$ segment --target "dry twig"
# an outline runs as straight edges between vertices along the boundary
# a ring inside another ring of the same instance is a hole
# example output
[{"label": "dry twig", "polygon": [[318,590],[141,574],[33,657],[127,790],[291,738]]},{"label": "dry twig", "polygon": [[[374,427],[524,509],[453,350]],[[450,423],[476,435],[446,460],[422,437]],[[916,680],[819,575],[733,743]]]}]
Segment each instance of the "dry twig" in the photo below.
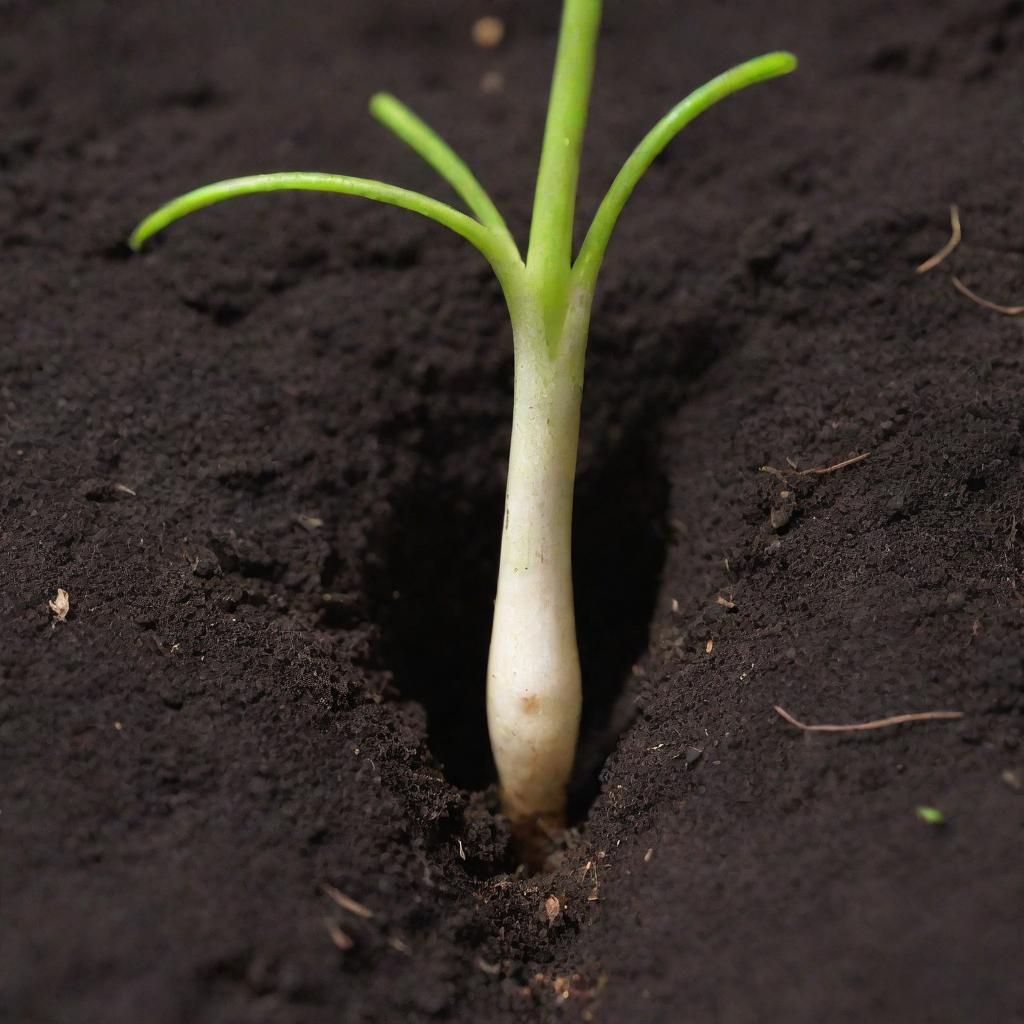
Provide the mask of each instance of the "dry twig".
[{"label": "dry twig", "polygon": [[870,457],[871,452],[864,452],[831,465],[799,470],[791,459],[786,458],[792,469],[788,470],[781,470],[769,465],[760,467],[761,472],[773,475],[785,482],[788,476],[826,475],[860,462]]},{"label": "dry twig", "polygon": [[869,457],[870,452],[864,452],[829,466],[823,467],[816,467],[804,470],[797,471],[799,475],[826,475],[862,461]]},{"label": "dry twig", "polygon": [[933,711],[898,715],[858,724],[820,724],[808,725],[797,720],[780,706],[775,705],[774,710],[785,720],[802,731],[839,733],[840,732],[867,731],[912,722],[932,720],[947,720],[963,718],[964,713],[957,711]]},{"label": "dry twig", "polygon": [[942,248],[916,268],[918,274],[926,273],[944,261],[957,247],[961,243],[962,236],[959,209],[954,203],[950,208],[951,232],[951,237]]}]

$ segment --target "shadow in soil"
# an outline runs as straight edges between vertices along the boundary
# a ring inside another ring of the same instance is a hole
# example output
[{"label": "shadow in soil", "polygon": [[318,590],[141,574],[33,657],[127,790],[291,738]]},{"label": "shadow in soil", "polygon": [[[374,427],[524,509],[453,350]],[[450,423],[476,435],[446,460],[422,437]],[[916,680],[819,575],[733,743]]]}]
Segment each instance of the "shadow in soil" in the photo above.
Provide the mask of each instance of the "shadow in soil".
[{"label": "shadow in soil", "polygon": [[[422,480],[399,499],[381,572],[368,582],[382,636],[380,662],[392,671],[402,698],[419,701],[427,711],[430,748],[452,783],[471,790],[485,789],[495,779],[486,726],[485,677],[499,553],[503,493],[468,495],[436,481]],[[597,791],[597,773],[620,732],[612,712],[635,662],[647,650],[649,629],[664,559],[668,488],[657,464],[657,445],[638,435],[578,479],[574,517],[574,577],[578,635],[585,692],[573,809],[583,815]]]}]

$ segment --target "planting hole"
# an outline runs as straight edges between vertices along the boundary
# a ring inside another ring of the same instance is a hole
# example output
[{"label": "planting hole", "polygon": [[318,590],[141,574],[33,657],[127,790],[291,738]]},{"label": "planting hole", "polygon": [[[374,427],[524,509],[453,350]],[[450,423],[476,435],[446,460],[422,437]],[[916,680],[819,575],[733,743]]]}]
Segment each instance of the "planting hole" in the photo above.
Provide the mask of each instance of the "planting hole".
[{"label": "planting hole", "polygon": [[[384,544],[382,565],[367,573],[367,588],[381,632],[380,663],[393,673],[401,697],[422,703],[428,716],[428,745],[453,784],[478,791],[496,781],[486,725],[485,679],[499,555],[503,492],[456,485],[427,476],[417,481],[398,500]],[[645,652],[665,554],[667,485],[657,466],[657,447],[645,433],[623,443],[578,478],[574,520],[574,575],[578,635],[584,684],[584,706],[571,809],[577,819],[585,813],[597,791],[597,774],[623,723],[612,713],[635,663]]]}]

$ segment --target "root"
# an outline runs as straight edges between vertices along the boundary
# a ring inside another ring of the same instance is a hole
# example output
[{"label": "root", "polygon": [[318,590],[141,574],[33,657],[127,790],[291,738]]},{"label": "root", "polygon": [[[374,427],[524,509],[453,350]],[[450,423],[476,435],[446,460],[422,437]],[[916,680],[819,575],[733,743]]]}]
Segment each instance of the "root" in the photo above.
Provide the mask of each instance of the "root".
[{"label": "root", "polygon": [[[951,236],[945,245],[916,268],[916,273],[923,274],[933,269],[944,261],[959,245],[962,239],[962,234],[959,208],[954,204],[950,206]],[[956,275],[951,275],[951,281],[955,289],[971,301],[984,308],[1003,315],[1012,317],[1024,315],[1024,305],[1006,305],[995,303],[980,296],[965,285]]]},{"label": "root", "polygon": [[970,289],[957,277],[953,276],[951,280],[955,289],[970,300],[980,306],[1003,315],[1013,317],[1024,314],[1024,305],[1010,306],[997,304],[981,297]]},{"label": "root", "polygon": [[835,733],[873,730],[906,723],[933,720],[951,720],[963,718],[965,713],[958,711],[932,711],[898,715],[858,724],[816,724],[810,725],[800,722],[777,704],[773,709],[785,720],[802,731]]},{"label": "root", "polygon": [[827,475],[867,459],[871,453],[864,452],[831,465],[820,467],[815,467],[803,470],[798,470],[795,463],[788,459],[787,460],[792,468],[788,470],[781,470],[768,465],[760,467],[760,471],[776,476],[785,482],[788,476]]},{"label": "root", "polygon": [[954,203],[950,208],[951,230],[951,236],[947,243],[933,255],[922,263],[916,269],[916,273],[923,274],[933,269],[946,259],[960,244],[962,237],[959,209]]}]

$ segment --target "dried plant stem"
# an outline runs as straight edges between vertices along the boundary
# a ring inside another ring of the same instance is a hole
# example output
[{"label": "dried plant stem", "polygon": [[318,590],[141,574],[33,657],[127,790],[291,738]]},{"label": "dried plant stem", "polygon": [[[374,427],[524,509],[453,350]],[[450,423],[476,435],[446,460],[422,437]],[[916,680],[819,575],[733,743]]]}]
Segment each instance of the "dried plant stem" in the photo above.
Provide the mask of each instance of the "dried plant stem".
[{"label": "dried plant stem", "polygon": [[907,723],[932,720],[951,720],[963,718],[964,713],[959,711],[932,711],[898,715],[858,724],[816,724],[810,725],[800,722],[781,707],[775,704],[774,710],[785,720],[802,731],[835,733],[873,730]]},{"label": "dried plant stem", "polygon": [[962,236],[959,209],[954,203],[950,208],[951,230],[951,236],[947,243],[933,255],[919,265],[916,269],[916,273],[923,274],[933,269],[941,263],[955,250],[962,240]]},{"label": "dried plant stem", "polygon": [[797,475],[826,475],[862,461],[869,457],[870,452],[864,452],[832,465],[824,467],[816,467],[803,470],[797,471]]},{"label": "dried plant stem", "polygon": [[1024,305],[1011,306],[998,304],[985,299],[978,295],[969,288],[957,277],[953,276],[951,280],[955,289],[976,304],[992,311],[1008,316],[1014,317],[1024,314]]}]

